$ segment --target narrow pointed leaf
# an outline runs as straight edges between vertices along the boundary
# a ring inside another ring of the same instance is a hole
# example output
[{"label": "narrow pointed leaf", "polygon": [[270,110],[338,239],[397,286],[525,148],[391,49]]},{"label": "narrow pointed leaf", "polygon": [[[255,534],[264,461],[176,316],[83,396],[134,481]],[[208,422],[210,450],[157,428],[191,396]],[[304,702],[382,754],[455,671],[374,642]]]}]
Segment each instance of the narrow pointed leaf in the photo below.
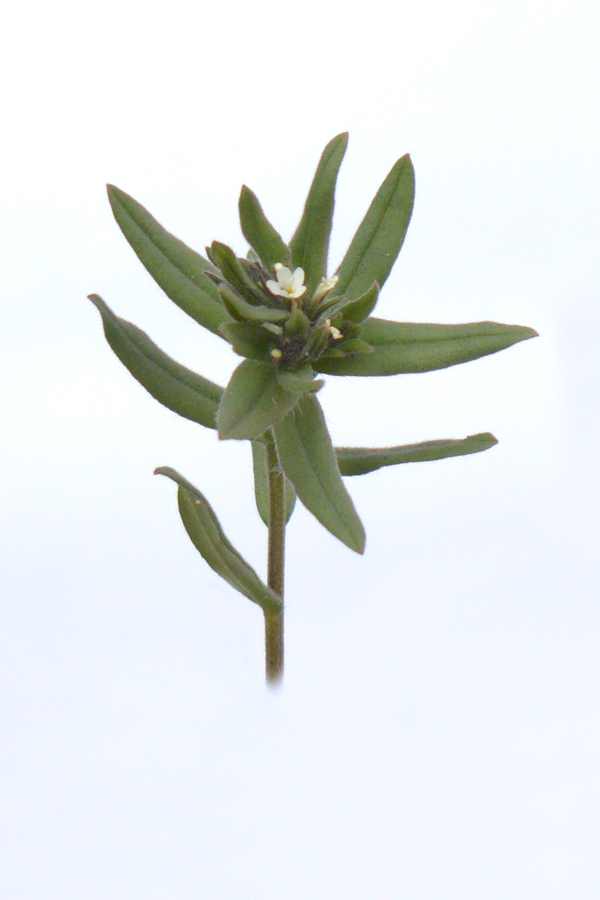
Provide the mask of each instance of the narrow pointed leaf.
[{"label": "narrow pointed leaf", "polygon": [[248,261],[238,259],[229,246],[214,240],[211,245],[211,257],[218,266],[223,275],[236,290],[252,304],[261,305],[263,301],[263,295],[242,264]]},{"label": "narrow pointed leaf", "polygon": [[382,184],[354,237],[348,250],[338,270],[339,281],[335,289],[336,294],[344,294],[354,299],[364,294],[375,281],[382,288],[402,247],[413,209],[415,188],[414,170],[408,153],[397,161]]},{"label": "narrow pointed leaf", "polygon": [[293,265],[304,269],[309,292],[313,291],[326,274],[337,178],[339,169],[347,147],[348,135],[344,133],[335,137],[324,149],[308,195],[301,220],[290,243],[292,253]]},{"label": "narrow pointed leaf", "polygon": [[272,269],[277,262],[287,266],[291,263],[291,256],[290,249],[267,219],[256,196],[249,188],[244,185],[241,191],[239,202],[239,210],[242,232],[250,245],[256,252],[266,267]]},{"label": "narrow pointed leaf", "polygon": [[131,323],[117,317],[99,296],[95,294],[88,296],[100,312],[107,341],[116,355],[138,382],[157,400],[171,410],[182,416],[209,428],[216,428],[216,414],[224,389],[175,361],[154,344],[147,334]]},{"label": "narrow pointed leaf", "polygon": [[321,322],[328,318],[332,320],[340,314],[343,320],[360,325],[370,316],[377,303],[379,295],[379,287],[375,282],[367,292],[357,299],[353,300],[345,296],[341,298],[334,298],[328,303],[324,303],[320,305],[321,312],[318,321]]},{"label": "narrow pointed leaf", "polygon": [[314,364],[316,371],[337,375],[380,376],[431,371],[470,361],[502,350],[516,343],[537,336],[537,332],[528,327],[488,322],[450,325],[409,323],[401,323],[373,318],[363,324],[361,336],[375,351],[371,354],[360,354],[342,359],[323,359]]},{"label": "narrow pointed leaf", "polygon": [[213,570],[243,595],[257,604],[268,614],[278,614],[283,608],[282,599],[266,585],[227,539],[213,510],[203,494],[182,476],[170,467],[158,467],[154,473],[164,475],[178,484],[178,506],[184,526],[193,544]]},{"label": "narrow pointed leaf", "polygon": [[335,451],[340,471],[343,476],[363,475],[383,467],[407,463],[436,460],[481,452],[487,450],[499,442],[491,433],[481,433],[459,440],[436,440],[384,448],[364,448],[336,447]]},{"label": "narrow pointed leaf", "polygon": [[[256,505],[260,516],[265,525],[269,527],[269,500],[268,487],[267,456],[264,442],[251,441],[253,460],[254,484]],[[294,510],[296,501],[296,493],[290,482],[286,479],[285,491],[286,503],[286,522],[289,522]]]},{"label": "narrow pointed leaf", "polygon": [[254,440],[295,406],[301,395],[291,393],[283,389],[278,383],[274,366],[269,363],[263,363],[246,359],[236,369],[223,395],[217,416],[218,431],[220,439],[245,439]]},{"label": "narrow pointed leaf", "polygon": [[262,323],[267,322],[274,323],[281,322],[289,318],[289,312],[281,309],[275,309],[264,306],[256,306],[248,303],[226,285],[219,285],[219,292],[226,308],[233,318],[241,322]]},{"label": "narrow pointed leaf", "polygon": [[293,485],[299,498],[309,511],[335,536],[349,547],[359,553],[364,552],[365,532],[351,499],[341,479],[340,472],[320,405],[315,395],[305,395],[291,413],[278,421],[273,428],[279,459],[285,475]]},{"label": "narrow pointed leaf", "polygon": [[114,186],[108,185],[108,196],[114,216],[124,235],[149,273],[173,302],[200,324],[218,335],[220,325],[232,319],[222,304],[217,288],[204,272],[212,267],[209,262],[163,228],[144,207],[127,194]]}]

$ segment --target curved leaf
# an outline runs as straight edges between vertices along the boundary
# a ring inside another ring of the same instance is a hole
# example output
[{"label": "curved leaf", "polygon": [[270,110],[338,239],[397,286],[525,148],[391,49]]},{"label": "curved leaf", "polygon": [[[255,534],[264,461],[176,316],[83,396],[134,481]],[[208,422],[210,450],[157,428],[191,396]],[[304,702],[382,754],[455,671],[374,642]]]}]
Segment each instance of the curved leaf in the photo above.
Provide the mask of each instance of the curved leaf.
[{"label": "curved leaf", "polygon": [[[252,441],[253,468],[254,476],[255,499],[258,512],[265,525],[269,527],[269,499],[266,449],[264,442]],[[285,491],[286,503],[286,524],[290,519],[294,511],[296,500],[296,493],[290,482],[286,479]]]},{"label": "curved leaf", "polygon": [[237,354],[253,360],[264,362],[269,360],[269,352],[274,340],[273,334],[260,325],[244,322],[234,322],[221,326],[221,332],[230,343]]},{"label": "curved leaf", "polygon": [[300,500],[325,528],[354,551],[363,553],[365,545],[365,532],[350,496],[343,483],[320,404],[314,395],[305,395],[290,414],[279,420],[273,428],[278,455],[284,474],[293,485]]},{"label": "curved leaf", "polygon": [[[219,287],[219,293],[227,310],[236,321],[256,323],[262,323],[266,322],[273,323],[282,322],[289,318],[290,314],[289,311],[271,308],[266,306],[258,306],[248,303],[226,285],[222,283]],[[222,326],[221,333],[223,333],[223,327],[227,326]]]},{"label": "curved leaf", "polygon": [[109,184],[107,188],[112,211],[124,235],[146,269],[170,299],[202,326],[219,335],[220,324],[231,321],[231,317],[225,309],[214,284],[204,272],[211,267],[209,262],[163,228],[144,207],[123,191]]},{"label": "curved leaf", "polygon": [[401,323],[373,318],[369,318],[362,327],[361,337],[373,348],[374,352],[340,359],[323,358],[312,365],[317,371],[337,375],[380,376],[431,371],[470,361],[504,349],[518,342],[537,336],[537,332],[528,327],[488,322],[449,325],[410,323]]},{"label": "curved leaf", "polygon": [[482,452],[499,443],[491,433],[481,433],[458,440],[436,440],[385,448],[362,448],[336,447],[335,451],[340,471],[343,476],[363,475],[383,467],[413,462],[429,461]]},{"label": "curved leaf", "polygon": [[203,494],[182,476],[170,467],[158,467],[154,473],[164,475],[178,484],[178,506],[184,526],[193,544],[213,570],[243,595],[257,604],[267,613],[271,615],[280,613],[284,606],[281,598],[266,585],[227,539],[213,510]]},{"label": "curved leaf", "polygon": [[220,439],[245,439],[254,440],[295,406],[301,394],[290,393],[282,388],[277,381],[275,368],[269,363],[262,363],[247,358],[235,370],[222,398],[217,415],[217,423]]},{"label": "curved leaf", "polygon": [[147,334],[128,321],[118,318],[98,295],[92,294],[89,298],[101,314],[105,335],[110,347],[133,376],[155,399],[174,412],[203,426],[215,429],[217,411],[224,389],[175,361],[154,344]]},{"label": "curved leaf", "polygon": [[289,265],[291,261],[290,249],[267,219],[256,196],[245,184],[242,188],[239,200],[239,211],[242,233],[250,245],[256,252],[266,267],[271,269],[278,262],[284,265]]},{"label": "curved leaf", "polygon": [[303,393],[306,392],[316,393],[324,386],[324,379],[315,379],[313,370],[309,363],[304,363],[294,372],[282,369],[277,369],[277,379],[281,386],[287,391]]},{"label": "curved leaf", "polygon": [[322,277],[326,276],[330,237],[338,172],[346,150],[348,139],[348,133],[342,133],[331,140],[322,153],[305,205],[301,220],[290,243],[293,265],[304,269],[306,283],[309,289],[309,294],[316,288]]},{"label": "curved leaf", "polygon": [[339,277],[335,290],[335,294],[344,294],[354,299],[364,294],[375,281],[382,288],[401,249],[411,217],[414,201],[415,187],[414,170],[408,153],[397,161],[382,184],[354,237],[337,273]]}]

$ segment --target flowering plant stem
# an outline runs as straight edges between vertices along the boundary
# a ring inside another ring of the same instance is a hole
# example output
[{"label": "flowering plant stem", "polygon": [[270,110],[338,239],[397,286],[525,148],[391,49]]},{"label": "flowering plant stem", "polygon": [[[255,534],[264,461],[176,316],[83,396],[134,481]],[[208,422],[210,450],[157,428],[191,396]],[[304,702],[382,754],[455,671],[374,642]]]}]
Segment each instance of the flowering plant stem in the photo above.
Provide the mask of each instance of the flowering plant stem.
[{"label": "flowering plant stem", "polygon": [[[256,506],[262,522],[268,527],[268,571],[267,584],[229,541],[208,499],[184,476],[168,465],[154,470],[176,484],[179,513],[188,536],[207,564],[230,586],[262,609],[265,619],[266,680],[273,687],[282,680],[284,661],[283,617],[285,529],[297,499],[336,538],[358,555],[365,551],[365,530],[342,477],[365,475],[383,467],[483,452],[498,442],[488,431],[459,439],[446,439],[386,447],[334,447],[317,394],[324,386],[322,375],[365,377],[399,376],[433,371],[468,362],[538,335],[532,328],[487,321],[458,324],[412,323],[384,320],[373,316],[378,297],[404,242],[414,203],[414,169],[407,153],[395,163],[376,194],[336,272],[328,276],[327,264],[337,176],[349,135],[337,135],[323,150],[299,223],[288,245],[268,220],[255,194],[244,185],[239,198],[240,226],[250,248],[243,258],[220,241],[213,241],[203,257],[162,227],[142,205],[114,185],[107,186],[114,217],[138,257],[165,294],[197,323],[228,343],[241,360],[225,388],[172,359],[135,325],[116,316],[97,293],[89,296],[101,315],[107,341],[119,359],[144,388],[165,407],[200,426],[217,431],[219,439],[249,441],[252,451]],[[393,424],[400,414],[394,406],[383,418]]]},{"label": "flowering plant stem", "polygon": [[[284,591],[285,539],[286,518],[285,477],[280,466],[275,446],[272,440],[267,443],[268,499],[269,505],[268,546],[268,571],[267,584],[283,601]],[[265,658],[267,683],[275,687],[282,680],[284,664],[284,609],[276,616],[265,611]]]}]

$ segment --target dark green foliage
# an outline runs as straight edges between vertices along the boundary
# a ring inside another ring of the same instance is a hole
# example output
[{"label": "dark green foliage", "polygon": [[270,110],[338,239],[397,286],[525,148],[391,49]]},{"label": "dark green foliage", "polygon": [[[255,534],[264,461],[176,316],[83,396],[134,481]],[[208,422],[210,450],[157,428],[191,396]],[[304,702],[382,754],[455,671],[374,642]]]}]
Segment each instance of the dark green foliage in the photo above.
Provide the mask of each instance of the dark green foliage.
[{"label": "dark green foliage", "polygon": [[[209,428],[218,428],[219,439],[251,440],[256,503],[263,522],[270,522],[266,453],[280,466],[286,479],[287,520],[293,512],[296,495],[321,524],[354,551],[363,553],[366,534],[342,479],[390,466],[481,452],[497,443],[489,432],[459,440],[443,440],[383,448],[333,447],[316,393],[324,384],[315,374],[379,376],[426,372],[471,361],[537,335],[532,328],[488,322],[449,325],[393,322],[372,317],[378,297],[403,244],[414,204],[414,172],[409,155],[401,156],[382,183],[333,279],[327,277],[327,263],[338,173],[347,145],[348,134],[339,134],[326,146],[315,173],[299,224],[288,246],[267,219],[255,194],[244,185],[239,198],[240,227],[251,248],[246,259],[225,244],[214,240],[204,258],[165,230],[136,200],[109,184],[109,201],[119,226],[144,266],[173,302],[204,327],[228,341],[234,352],[244,357],[224,389],[171,359],[134,325],[116,317],[97,294],[90,297],[101,314],[106,338],[118,358],[151,395],[174,412]],[[171,468],[156,469],[177,483],[180,515],[191,540],[212,569],[271,616],[279,614],[283,603],[228,542],[211,507],[199,491]]]},{"label": "dark green foliage", "polygon": [[342,481],[336,457],[319,402],[313,395],[306,395],[299,402],[292,413],[279,420],[273,428],[278,455],[284,474],[293,485],[299,498],[309,511],[333,534],[349,547],[359,553],[364,552],[365,532],[351,499]]},{"label": "dark green foliage", "polygon": [[193,544],[213,570],[246,597],[259,605],[269,614],[277,614],[283,607],[282,601],[259,577],[227,539],[212,508],[202,493],[172,468],[168,467],[158,467],[154,473],[165,475],[178,484],[178,502],[180,514],[185,528]]}]

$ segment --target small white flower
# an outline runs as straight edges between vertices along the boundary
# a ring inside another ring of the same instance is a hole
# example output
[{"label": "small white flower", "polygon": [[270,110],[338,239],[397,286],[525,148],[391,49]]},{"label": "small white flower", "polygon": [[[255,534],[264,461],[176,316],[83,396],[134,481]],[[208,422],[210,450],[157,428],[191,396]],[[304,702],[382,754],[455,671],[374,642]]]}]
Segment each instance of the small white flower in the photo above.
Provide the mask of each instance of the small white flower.
[{"label": "small white flower", "polygon": [[266,284],[268,289],[272,294],[290,299],[297,299],[305,293],[307,287],[303,284],[305,275],[304,270],[299,267],[292,273],[289,268],[278,263],[273,267],[278,281],[269,280]]},{"label": "small white flower", "polygon": [[339,329],[331,325],[331,319],[326,319],[324,324],[326,328],[329,332],[331,336],[334,340],[340,340],[343,336]]},{"label": "small white flower", "polygon": [[270,351],[270,356],[275,359],[281,359],[283,355],[281,350],[277,348],[275,348]]},{"label": "small white flower", "polygon": [[313,296],[313,302],[317,303],[330,291],[335,287],[339,279],[337,275],[335,275],[329,278],[323,277]]}]

